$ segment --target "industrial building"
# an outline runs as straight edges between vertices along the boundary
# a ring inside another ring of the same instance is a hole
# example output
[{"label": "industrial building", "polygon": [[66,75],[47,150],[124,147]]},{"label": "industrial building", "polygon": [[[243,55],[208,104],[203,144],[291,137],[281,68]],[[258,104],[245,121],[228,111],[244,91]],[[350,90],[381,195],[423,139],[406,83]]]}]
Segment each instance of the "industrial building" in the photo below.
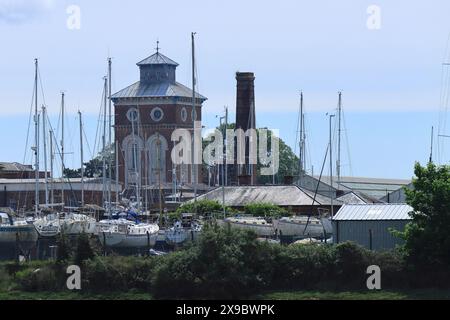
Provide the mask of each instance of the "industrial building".
[{"label": "industrial building", "polygon": [[[297,214],[314,214],[330,212],[331,204],[331,199],[318,194],[314,198],[314,193],[305,189],[303,189],[295,185],[261,185],[259,186],[235,186],[219,187],[204,194],[198,197],[198,200],[213,200],[220,203],[224,202],[226,206],[239,210],[243,209],[247,204],[256,203],[270,203],[286,209]],[[337,200],[333,200],[333,207],[335,213],[344,204]]]},{"label": "industrial building", "polygon": [[407,204],[344,204],[334,217],[332,221],[333,227],[333,237],[335,243],[351,241],[363,246],[371,250],[380,250],[393,249],[397,245],[401,244],[402,240],[392,234],[391,230],[403,231],[407,223],[411,221],[409,214],[414,209]]}]

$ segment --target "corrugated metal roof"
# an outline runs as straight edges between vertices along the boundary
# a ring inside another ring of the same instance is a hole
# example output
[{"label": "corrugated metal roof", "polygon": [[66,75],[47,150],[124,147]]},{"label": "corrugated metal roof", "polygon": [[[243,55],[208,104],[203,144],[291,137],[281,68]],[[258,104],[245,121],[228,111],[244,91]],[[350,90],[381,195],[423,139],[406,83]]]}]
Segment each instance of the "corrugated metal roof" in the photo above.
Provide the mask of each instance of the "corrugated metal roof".
[{"label": "corrugated metal roof", "polygon": [[177,65],[179,64],[169,58],[158,52],[148,57],[137,63],[138,66],[146,65],[159,64],[163,64],[179,66]]},{"label": "corrugated metal roof", "polygon": [[[289,185],[287,186],[231,186],[225,187],[225,204],[228,206],[242,207],[250,203],[270,203],[281,206],[305,206],[312,205],[313,199],[313,194],[294,185]],[[219,187],[211,191],[198,197],[198,199],[202,199],[215,200],[221,203],[222,201],[222,187]],[[329,198],[317,195],[314,205],[329,205],[330,201]],[[334,201],[334,205],[341,205],[339,201]]]},{"label": "corrugated metal roof", "polygon": [[339,221],[346,220],[410,220],[411,218],[408,213],[414,210],[409,205],[403,204],[346,204],[340,208],[340,209],[334,217],[333,220]]},{"label": "corrugated metal roof", "polygon": [[[143,84],[139,81],[113,94],[112,99],[124,98],[143,97],[183,97],[192,98],[192,90],[185,86],[177,82],[173,83],[166,82],[162,83],[147,84]],[[207,98],[203,96],[196,92],[196,98],[199,99],[206,100]]]}]

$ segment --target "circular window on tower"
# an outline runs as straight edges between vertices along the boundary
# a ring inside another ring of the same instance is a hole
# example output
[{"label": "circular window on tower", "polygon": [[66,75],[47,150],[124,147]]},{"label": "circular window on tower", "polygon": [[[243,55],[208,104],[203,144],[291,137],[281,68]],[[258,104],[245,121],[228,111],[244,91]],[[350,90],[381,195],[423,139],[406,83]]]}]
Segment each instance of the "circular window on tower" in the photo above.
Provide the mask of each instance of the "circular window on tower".
[{"label": "circular window on tower", "polygon": [[151,111],[151,116],[152,120],[156,122],[161,121],[164,115],[164,114],[161,108],[157,107]]},{"label": "circular window on tower", "polygon": [[196,121],[197,119],[197,113],[195,108],[194,108],[191,113],[191,115],[192,121]]},{"label": "circular window on tower", "polygon": [[134,122],[138,120],[138,110],[135,108],[130,108],[127,113],[126,115],[129,121]]},{"label": "circular window on tower", "polygon": [[181,110],[181,118],[183,122],[186,122],[188,114],[187,113],[186,107],[183,107]]}]

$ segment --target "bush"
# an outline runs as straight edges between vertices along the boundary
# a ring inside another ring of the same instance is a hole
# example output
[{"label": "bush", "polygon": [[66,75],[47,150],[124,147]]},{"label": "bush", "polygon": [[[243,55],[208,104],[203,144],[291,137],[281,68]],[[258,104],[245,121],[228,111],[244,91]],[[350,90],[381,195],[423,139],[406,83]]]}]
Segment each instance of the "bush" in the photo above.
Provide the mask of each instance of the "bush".
[{"label": "bush", "polygon": [[86,233],[82,233],[77,236],[76,246],[74,254],[74,263],[77,265],[81,266],[85,260],[92,259],[95,255],[93,249],[92,249],[89,237]]},{"label": "bush", "polygon": [[111,291],[126,291],[134,289],[149,291],[152,286],[153,274],[158,257],[149,257],[145,258],[113,256],[107,257],[102,257],[98,256],[85,262],[85,268],[82,287],[90,291],[104,292]]},{"label": "bush", "polygon": [[[215,212],[222,212],[223,208],[222,204],[216,201],[210,200],[204,199],[206,200],[200,200],[195,203],[191,202],[185,203],[179,207],[176,211],[177,214],[186,213],[195,213],[195,212],[199,215],[205,216],[209,216]],[[225,209],[226,213],[234,213],[235,211],[227,206]]]},{"label": "bush", "polygon": [[43,291],[58,291],[65,288],[66,278],[65,268],[58,264],[49,264],[37,269],[29,267],[23,270],[16,273],[16,280],[18,285],[21,290],[34,292]]},{"label": "bush", "polygon": [[251,215],[257,217],[268,217],[277,218],[288,215],[288,211],[285,209],[270,203],[250,203],[252,204],[247,204],[244,208],[245,215],[246,214]]}]

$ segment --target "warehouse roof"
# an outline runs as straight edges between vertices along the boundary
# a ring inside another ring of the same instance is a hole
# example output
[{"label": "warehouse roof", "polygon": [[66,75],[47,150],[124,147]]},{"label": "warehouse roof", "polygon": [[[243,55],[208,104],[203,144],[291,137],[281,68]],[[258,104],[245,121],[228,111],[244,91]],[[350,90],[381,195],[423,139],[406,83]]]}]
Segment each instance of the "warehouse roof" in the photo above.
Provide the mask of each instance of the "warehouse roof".
[{"label": "warehouse roof", "polygon": [[340,209],[334,217],[333,220],[337,221],[362,220],[411,220],[409,213],[413,211],[413,208],[408,205],[404,204],[344,204]]},{"label": "warehouse roof", "polygon": [[[281,206],[305,206],[312,205],[314,194],[295,185],[287,185],[281,186],[265,185],[263,186],[231,186],[225,187],[225,203],[227,206],[242,207],[250,203],[270,203]],[[222,202],[222,187],[219,187],[211,191],[198,197],[198,200],[207,199]],[[321,195],[317,194],[313,205],[330,205],[330,199]],[[341,205],[342,203],[335,200],[333,205]]]}]

